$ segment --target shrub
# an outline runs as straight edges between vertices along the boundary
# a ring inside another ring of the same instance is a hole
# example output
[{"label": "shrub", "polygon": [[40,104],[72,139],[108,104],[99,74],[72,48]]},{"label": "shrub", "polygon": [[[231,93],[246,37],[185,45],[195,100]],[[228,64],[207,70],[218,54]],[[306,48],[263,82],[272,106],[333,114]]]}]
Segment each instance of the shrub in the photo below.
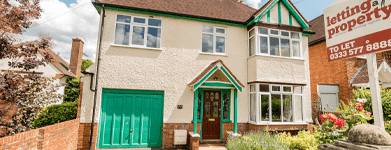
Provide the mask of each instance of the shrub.
[{"label": "shrub", "polygon": [[269,150],[286,149],[289,147],[288,146],[282,142],[281,138],[275,135],[270,134],[267,130],[265,131],[249,132],[240,137],[230,137],[227,142],[227,149],[230,150]]},{"label": "shrub", "polygon": [[74,78],[70,77],[66,79],[66,84],[67,84],[64,90],[64,93],[65,95],[63,99],[63,102],[72,102],[77,101],[79,97],[80,87],[80,78]]},{"label": "shrub", "polygon": [[76,118],[77,114],[78,101],[74,101],[76,102],[64,102],[63,104],[57,105],[53,105],[45,107],[43,109],[38,115],[33,122],[32,125],[33,128],[37,128],[46,126],[66,121],[71,120]]},{"label": "shrub", "polygon": [[[391,119],[391,89],[387,89],[383,87],[381,87],[381,92],[380,90],[382,105],[384,120],[386,121],[390,121]],[[367,99],[367,102],[364,103],[364,109],[372,113],[373,113],[372,108],[371,94],[370,89],[364,89],[366,90],[360,89],[358,90],[353,90],[353,92],[355,96],[356,100],[358,98],[363,98]]]},{"label": "shrub", "polygon": [[286,134],[285,132],[278,135],[282,140],[289,148],[290,149],[310,150],[316,150],[317,148],[321,143],[316,137],[318,133],[313,134],[309,131],[299,131],[298,135],[295,136],[291,136],[290,133]]},{"label": "shrub", "polygon": [[385,129],[391,136],[391,121],[386,121],[385,124]]}]

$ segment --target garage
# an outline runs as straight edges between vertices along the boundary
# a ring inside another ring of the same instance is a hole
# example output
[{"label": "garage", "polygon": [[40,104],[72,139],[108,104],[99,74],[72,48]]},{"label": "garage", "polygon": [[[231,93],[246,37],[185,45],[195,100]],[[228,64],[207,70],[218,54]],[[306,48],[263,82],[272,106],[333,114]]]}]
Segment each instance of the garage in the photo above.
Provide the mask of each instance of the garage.
[{"label": "garage", "polygon": [[103,89],[101,111],[101,115],[99,123],[99,135],[98,148],[125,148],[148,147],[161,147],[162,145],[163,108],[164,91],[125,90],[111,89]]}]

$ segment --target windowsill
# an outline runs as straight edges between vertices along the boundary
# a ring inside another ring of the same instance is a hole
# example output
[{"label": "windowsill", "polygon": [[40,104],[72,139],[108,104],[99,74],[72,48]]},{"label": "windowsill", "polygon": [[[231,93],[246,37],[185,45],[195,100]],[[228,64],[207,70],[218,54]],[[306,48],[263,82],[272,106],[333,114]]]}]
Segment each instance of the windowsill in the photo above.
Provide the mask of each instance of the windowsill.
[{"label": "windowsill", "polygon": [[200,52],[199,54],[205,55],[209,55],[216,56],[228,57],[228,55],[224,54],[212,53],[208,53]]},{"label": "windowsill", "polygon": [[247,58],[249,59],[253,57],[259,57],[257,56],[264,57],[268,57],[275,58],[286,59],[297,60],[304,61],[304,59],[302,58],[286,57],[276,56],[269,55],[265,55],[257,54],[259,55],[254,55]]},{"label": "windowsill", "polygon": [[255,125],[308,125],[308,123],[304,122],[267,122],[269,123],[263,122],[259,123],[251,122],[251,121],[248,123]]},{"label": "windowsill", "polygon": [[162,51],[162,49],[160,48],[152,48],[148,47],[136,46],[120,45],[116,44],[111,44],[111,46],[120,47],[133,48],[142,49],[149,50],[153,50]]}]

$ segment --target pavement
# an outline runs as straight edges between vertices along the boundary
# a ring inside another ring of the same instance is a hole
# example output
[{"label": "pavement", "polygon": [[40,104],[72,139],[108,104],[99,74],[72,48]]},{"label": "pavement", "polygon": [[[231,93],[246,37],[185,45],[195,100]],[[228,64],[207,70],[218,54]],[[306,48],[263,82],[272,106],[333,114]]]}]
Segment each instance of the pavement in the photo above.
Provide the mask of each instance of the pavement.
[{"label": "pavement", "polygon": [[200,150],[226,150],[226,148],[223,143],[207,143],[205,144],[200,144],[199,149]]}]

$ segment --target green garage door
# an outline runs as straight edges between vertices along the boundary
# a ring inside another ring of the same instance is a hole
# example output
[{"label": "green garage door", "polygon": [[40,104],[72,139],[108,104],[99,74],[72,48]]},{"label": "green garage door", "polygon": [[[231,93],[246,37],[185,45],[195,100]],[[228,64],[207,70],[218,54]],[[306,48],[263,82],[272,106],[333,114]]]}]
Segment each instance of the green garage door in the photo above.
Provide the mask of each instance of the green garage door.
[{"label": "green garage door", "polygon": [[102,104],[101,114],[99,128],[99,139],[98,148],[121,148],[144,147],[161,147],[162,143],[163,108],[163,91],[121,90],[107,89],[103,89]]}]

